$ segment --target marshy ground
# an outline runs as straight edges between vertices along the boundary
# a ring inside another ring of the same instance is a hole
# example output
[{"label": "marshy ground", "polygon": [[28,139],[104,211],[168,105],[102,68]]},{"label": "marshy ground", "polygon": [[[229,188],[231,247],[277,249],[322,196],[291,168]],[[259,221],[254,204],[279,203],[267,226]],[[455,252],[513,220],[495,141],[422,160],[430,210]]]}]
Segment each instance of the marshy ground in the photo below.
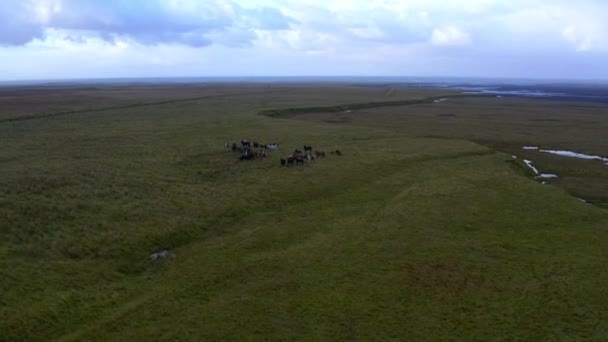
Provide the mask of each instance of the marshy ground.
[{"label": "marshy ground", "polygon": [[[608,105],[494,97],[454,97],[454,92],[426,89],[277,84],[273,85],[75,86],[0,88],[0,340],[368,340],[606,340],[608,328],[608,253],[608,168],[600,161],[569,158],[522,148],[528,146],[605,156],[608,150]],[[241,162],[223,143],[242,139],[280,143],[280,148],[264,159]],[[324,151],[342,150],[343,157],[332,156],[298,167],[281,167],[279,159],[305,143]],[[522,162],[529,158],[541,172],[559,175],[544,186]]]}]

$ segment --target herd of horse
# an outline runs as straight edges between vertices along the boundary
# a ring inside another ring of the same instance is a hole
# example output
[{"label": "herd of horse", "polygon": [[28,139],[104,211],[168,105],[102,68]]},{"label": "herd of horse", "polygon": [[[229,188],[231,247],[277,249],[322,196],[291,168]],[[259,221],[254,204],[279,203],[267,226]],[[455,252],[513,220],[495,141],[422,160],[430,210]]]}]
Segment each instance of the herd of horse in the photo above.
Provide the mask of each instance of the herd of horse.
[{"label": "herd of horse", "polygon": [[[248,140],[244,139],[240,141],[240,146],[235,143],[225,143],[224,147],[240,154],[239,160],[253,160],[259,158],[267,158],[267,152],[273,152],[278,151],[279,143],[261,144],[257,142],[251,142]],[[304,145],[303,150],[295,149],[292,154],[280,159],[281,166],[304,165],[305,161],[313,161],[318,158],[325,158],[326,154],[325,151],[315,150],[313,155],[313,147],[310,145]],[[333,155],[341,156],[342,152],[339,150],[335,150],[330,152]]]},{"label": "herd of horse", "polygon": [[247,140],[241,140],[241,146],[239,146],[235,143],[225,143],[225,147],[232,150],[234,152],[238,152],[240,155],[239,160],[252,160],[258,158],[266,158],[267,156],[266,152],[268,151],[272,152],[278,150],[279,143],[262,144],[255,142],[251,142]]}]

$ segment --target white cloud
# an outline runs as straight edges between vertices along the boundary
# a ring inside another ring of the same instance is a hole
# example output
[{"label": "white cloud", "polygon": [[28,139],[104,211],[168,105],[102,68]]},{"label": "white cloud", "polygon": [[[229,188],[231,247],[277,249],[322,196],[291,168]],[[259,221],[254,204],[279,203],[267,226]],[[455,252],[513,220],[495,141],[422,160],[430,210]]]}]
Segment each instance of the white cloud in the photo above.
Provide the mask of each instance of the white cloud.
[{"label": "white cloud", "polygon": [[593,48],[593,44],[589,36],[582,35],[574,28],[570,26],[565,28],[562,32],[563,37],[577,49],[575,50],[582,52],[589,51]]},{"label": "white cloud", "polygon": [[448,27],[435,28],[432,33],[431,39],[431,43],[436,46],[465,46],[471,44],[471,39],[468,33],[456,27],[452,26],[446,26]]}]

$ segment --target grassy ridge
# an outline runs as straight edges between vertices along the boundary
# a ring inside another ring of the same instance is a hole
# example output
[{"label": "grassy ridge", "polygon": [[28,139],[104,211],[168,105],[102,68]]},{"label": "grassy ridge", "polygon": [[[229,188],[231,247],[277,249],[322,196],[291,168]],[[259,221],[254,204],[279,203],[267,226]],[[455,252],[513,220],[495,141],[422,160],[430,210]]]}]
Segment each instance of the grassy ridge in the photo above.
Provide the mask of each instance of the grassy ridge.
[{"label": "grassy ridge", "polygon": [[297,107],[277,109],[270,109],[261,111],[257,114],[272,117],[291,117],[297,115],[316,113],[339,113],[348,112],[354,110],[358,110],[385,107],[390,107],[414,105],[429,104],[441,98],[450,99],[472,97],[484,97],[489,95],[468,95],[463,94],[459,95],[447,95],[440,97],[436,96],[425,98],[390,101],[379,101],[325,106],[317,106]]},{"label": "grassy ridge", "polygon": [[[605,339],[606,273],[606,211],[583,204],[557,187],[542,185],[523,176],[526,169],[514,166],[510,156],[466,140],[410,137],[388,127],[329,124],[253,115],[264,108],[296,107],[317,96],[331,98],[332,92],[314,95],[308,87],[280,93],[217,98],[97,112],[81,112],[54,117],[1,123],[0,162],[0,340],[175,340],[302,339]],[[281,151],[266,160],[239,162],[236,155],[222,147],[224,142],[241,139],[281,142]],[[302,167],[280,168],[278,158],[307,143],[320,150],[342,149],[344,157],[331,156]],[[165,247],[171,257],[153,262],[148,254]],[[340,89],[333,101],[355,96]]]}]

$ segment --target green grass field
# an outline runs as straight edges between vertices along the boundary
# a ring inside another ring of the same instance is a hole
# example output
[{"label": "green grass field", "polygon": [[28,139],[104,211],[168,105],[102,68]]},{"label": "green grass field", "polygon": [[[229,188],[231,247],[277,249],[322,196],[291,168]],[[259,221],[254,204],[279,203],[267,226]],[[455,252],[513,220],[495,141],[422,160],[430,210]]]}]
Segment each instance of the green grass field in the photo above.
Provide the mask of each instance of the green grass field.
[{"label": "green grass field", "polygon": [[[423,89],[390,89],[325,85],[204,85],[164,87],[113,87],[86,89],[37,89],[34,95],[17,88],[0,95],[0,341],[201,340],[608,340],[608,212],[600,206],[607,204],[608,168],[591,161],[572,160],[520,150],[523,144],[605,154],[606,108],[594,106],[577,107],[519,99],[455,98],[443,103],[369,108],[353,111],[269,117],[257,114],[266,110],[422,99],[453,94]],[[224,142],[243,139],[280,143],[280,149],[265,160],[238,162],[238,155],[224,148]],[[305,166],[282,168],[278,160],[306,143],[324,151],[342,150],[343,156],[328,155]],[[547,186],[535,180],[514,154],[532,159],[544,171],[557,171],[561,177]],[[169,257],[151,261],[151,252],[168,249]],[[584,204],[575,197],[583,197],[598,205]],[[52,112],[43,105],[52,98]]]},{"label": "green grass field", "polygon": [[370,127],[378,127],[392,131],[397,134],[413,137],[436,137],[450,139],[466,139],[503,152],[530,159],[543,171],[549,173],[557,173],[560,177],[551,183],[565,189],[573,195],[596,205],[608,208],[608,168],[600,162],[561,157],[530,151],[523,151],[522,146],[538,146],[546,149],[567,150],[608,157],[608,104],[551,101],[534,99],[483,97],[452,98],[439,104],[428,103],[396,107],[391,106],[356,110],[349,112],[302,113],[288,116],[291,118]]}]

